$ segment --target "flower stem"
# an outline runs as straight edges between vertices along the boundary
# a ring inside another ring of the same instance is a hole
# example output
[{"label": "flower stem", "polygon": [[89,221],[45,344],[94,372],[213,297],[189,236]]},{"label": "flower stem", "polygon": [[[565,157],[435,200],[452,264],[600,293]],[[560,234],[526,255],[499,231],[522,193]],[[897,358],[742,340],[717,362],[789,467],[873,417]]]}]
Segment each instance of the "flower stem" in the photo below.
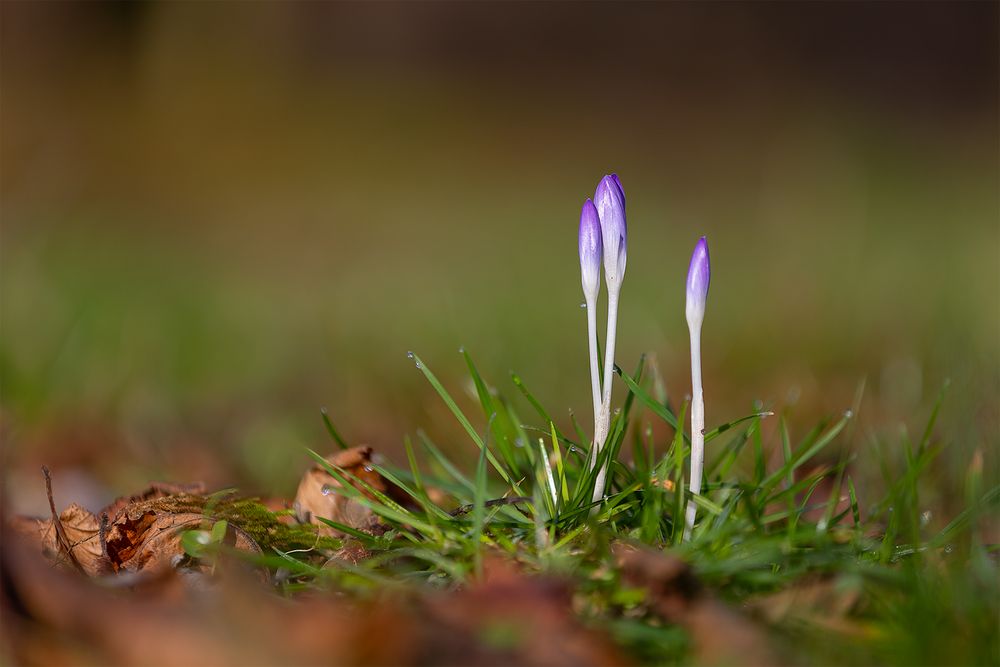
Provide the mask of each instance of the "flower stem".
[{"label": "flower stem", "polygon": [[[617,290],[609,287],[608,320],[604,368],[603,393],[601,408],[595,426],[595,439],[591,464],[592,469],[596,464],[598,456],[605,446],[610,424],[610,409],[616,336],[617,315],[619,295]],[[607,462],[600,469],[596,479],[592,500],[595,504],[603,497],[607,470]]]},{"label": "flower stem", "polygon": [[595,432],[596,432],[598,417],[601,407],[601,387],[600,383],[597,338],[597,316],[596,299],[591,298],[586,301],[588,320],[589,351],[593,404],[593,409],[595,424]]},{"label": "flower stem", "polygon": [[[704,463],[704,431],[705,425],[700,342],[700,326],[691,327],[690,331],[692,390],[691,417],[691,471],[689,484],[692,495],[700,495]],[[693,500],[689,500],[686,509],[686,521],[684,539],[689,541],[694,525],[697,508]]]}]

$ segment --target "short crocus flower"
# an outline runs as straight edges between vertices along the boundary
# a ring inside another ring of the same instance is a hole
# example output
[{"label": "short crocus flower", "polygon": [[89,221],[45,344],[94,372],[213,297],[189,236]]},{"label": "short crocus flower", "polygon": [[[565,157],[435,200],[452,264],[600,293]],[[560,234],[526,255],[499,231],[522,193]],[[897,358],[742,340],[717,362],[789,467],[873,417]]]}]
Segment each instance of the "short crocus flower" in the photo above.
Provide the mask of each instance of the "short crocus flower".
[{"label": "short crocus flower", "polygon": [[597,209],[592,200],[588,198],[583,205],[580,218],[579,235],[579,253],[584,294],[589,306],[589,302],[597,299],[600,285],[600,273],[603,256],[602,229]]},{"label": "short crocus flower", "polygon": [[582,207],[579,230],[579,250],[582,284],[587,312],[590,364],[595,424],[600,412],[601,402],[597,342],[597,310],[596,305],[600,287],[600,274],[603,255],[602,233],[598,212],[592,200],[588,198]]},{"label": "short crocus flower", "polygon": [[627,230],[624,193],[619,178],[615,173],[604,177],[600,182],[595,192],[594,201],[600,218],[603,242],[605,272],[609,293],[618,289],[624,276],[626,265]]},{"label": "short crocus flower", "polygon": [[689,268],[686,287],[686,316],[690,327],[696,325],[700,327],[703,322],[711,274],[709,252],[706,237],[701,237],[697,243],[693,252]]},{"label": "short crocus flower", "polygon": [[[626,268],[627,252],[627,230],[624,193],[620,180],[615,173],[604,177],[597,186],[594,201],[600,220],[602,234],[605,276],[608,292],[608,315],[601,410],[595,424],[595,441],[593,449],[592,465],[596,464],[597,456],[605,444],[610,424],[610,409],[619,295]],[[607,465],[601,467],[597,476],[592,501],[597,502],[603,497]]]},{"label": "short crocus flower", "polygon": [[[708,247],[706,238],[702,237],[696,244],[690,263],[686,287],[686,317],[690,333],[692,389],[691,418],[691,465],[690,488],[692,495],[700,494],[704,463],[704,436],[705,422],[700,350],[701,330],[704,318],[711,273]],[[686,512],[685,538],[690,539],[696,516],[696,505],[689,501]]]}]

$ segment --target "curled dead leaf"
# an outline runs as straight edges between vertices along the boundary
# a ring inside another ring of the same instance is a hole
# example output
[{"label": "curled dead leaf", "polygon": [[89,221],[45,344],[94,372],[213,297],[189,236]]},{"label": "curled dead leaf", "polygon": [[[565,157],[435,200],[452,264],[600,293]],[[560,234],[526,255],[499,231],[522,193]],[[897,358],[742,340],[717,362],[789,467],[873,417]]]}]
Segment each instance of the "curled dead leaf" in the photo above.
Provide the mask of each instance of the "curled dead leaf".
[{"label": "curled dead leaf", "polygon": [[[321,535],[334,536],[341,535],[340,531],[318,520],[319,516],[360,530],[371,530],[379,521],[369,508],[337,491],[343,487],[340,482],[318,463],[307,471],[300,481],[296,494],[294,506],[300,521],[317,524]],[[369,498],[374,499],[374,495],[367,489],[366,485],[404,506],[412,506],[412,500],[407,494],[386,479],[373,468],[372,461],[373,448],[369,446],[360,446],[337,452],[325,459],[334,467],[344,470],[352,486]]]},{"label": "curled dead leaf", "polygon": [[29,517],[15,517],[8,522],[9,527],[16,533],[35,539],[40,543],[43,554],[60,568],[75,569],[78,565],[86,575],[95,576],[108,572],[110,568],[102,550],[99,537],[100,529],[100,522],[94,514],[76,504],[71,504],[58,517],[66,542],[65,546],[61,545],[54,518],[44,519]]},{"label": "curled dead leaf", "polygon": [[[184,532],[205,527],[209,520],[200,512],[174,512],[177,497],[167,496],[124,507],[107,533],[107,555],[115,571],[139,572],[158,571],[176,567],[183,563],[187,569],[208,570],[206,564],[187,562],[182,540]],[[233,524],[228,524],[223,542],[228,549],[258,554],[262,550],[247,533]]]},{"label": "curled dead leaf", "polygon": [[[56,516],[50,472],[43,466],[43,470],[52,516],[48,519],[17,517],[4,523],[11,532],[30,539],[44,556],[61,568],[75,569],[89,577],[117,573],[158,573],[182,566],[189,572],[204,572],[215,568],[187,557],[181,538],[186,531],[210,526],[215,522],[204,513],[210,504],[206,498],[185,493],[182,489],[201,489],[202,485],[177,485],[155,484],[142,493],[116,500],[98,517],[78,504],[71,505]],[[227,522],[222,542],[228,552],[237,551],[260,553],[261,549],[249,534],[236,525]],[[109,511],[116,512],[113,520],[109,518]],[[257,571],[266,578],[266,570]]]}]

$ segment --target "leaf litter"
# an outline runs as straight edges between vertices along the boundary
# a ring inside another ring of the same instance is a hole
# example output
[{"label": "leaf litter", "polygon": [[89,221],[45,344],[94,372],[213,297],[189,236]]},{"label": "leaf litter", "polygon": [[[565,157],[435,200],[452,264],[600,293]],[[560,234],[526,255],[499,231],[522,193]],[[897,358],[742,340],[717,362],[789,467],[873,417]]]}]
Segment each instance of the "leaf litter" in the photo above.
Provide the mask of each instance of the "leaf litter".
[{"label": "leaf litter", "polygon": [[[584,624],[573,611],[573,591],[569,580],[529,575],[503,557],[488,558],[482,578],[462,587],[388,589],[372,597],[352,597],[315,588],[283,597],[272,592],[282,569],[259,564],[266,553],[311,552],[316,563],[345,558],[355,563],[371,555],[357,538],[318,520],[320,516],[373,539],[386,529],[367,505],[335,491],[341,483],[318,464],[304,473],[294,500],[240,498],[230,493],[208,494],[202,484],[156,484],[94,512],[73,503],[56,515],[54,481],[44,472],[52,514],[48,518],[15,516],[4,521],[0,557],[3,585],[3,651],[16,664],[285,664],[418,665],[427,664],[624,665],[630,662],[604,632]],[[371,447],[358,447],[333,454],[326,461],[345,473],[357,490],[371,499],[373,490],[412,508],[414,500],[373,468]],[[215,549],[193,556],[191,544],[207,546],[216,538]]]}]

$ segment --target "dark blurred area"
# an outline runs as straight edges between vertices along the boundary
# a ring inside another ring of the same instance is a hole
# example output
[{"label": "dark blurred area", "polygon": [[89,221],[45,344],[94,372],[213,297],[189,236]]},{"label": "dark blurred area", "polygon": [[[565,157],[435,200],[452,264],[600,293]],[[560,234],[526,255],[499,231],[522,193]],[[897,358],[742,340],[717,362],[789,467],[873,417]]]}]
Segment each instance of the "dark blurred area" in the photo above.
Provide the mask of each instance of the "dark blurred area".
[{"label": "dark blurred area", "polygon": [[43,461],[80,479],[72,498],[96,504],[151,477],[234,485],[265,493],[287,493],[304,466],[304,447],[327,448],[318,408],[325,405],[346,436],[396,457],[403,435],[422,427],[456,452],[468,444],[405,353],[416,350],[471,413],[475,407],[457,348],[466,345],[489,380],[512,398],[511,368],[569,429],[569,411],[590,420],[585,328],[575,248],[579,206],[605,172],[618,171],[628,196],[630,245],[618,338],[618,363],[631,370],[642,352],[654,353],[674,406],[689,392],[682,286],[694,240],[707,233],[714,263],[704,343],[708,422],[717,423],[748,413],[756,402],[790,413],[800,435],[819,417],[849,409],[860,382],[866,386],[853,448],[904,427],[918,433],[941,386],[952,381],[939,430],[953,452],[941,475],[965,471],[971,450],[996,451],[1000,394],[1000,245],[998,199],[998,3],[182,3],[4,2],[0,7],[0,195],[2,202],[0,361],[4,468],[9,491],[31,511],[45,498],[34,472]]}]

